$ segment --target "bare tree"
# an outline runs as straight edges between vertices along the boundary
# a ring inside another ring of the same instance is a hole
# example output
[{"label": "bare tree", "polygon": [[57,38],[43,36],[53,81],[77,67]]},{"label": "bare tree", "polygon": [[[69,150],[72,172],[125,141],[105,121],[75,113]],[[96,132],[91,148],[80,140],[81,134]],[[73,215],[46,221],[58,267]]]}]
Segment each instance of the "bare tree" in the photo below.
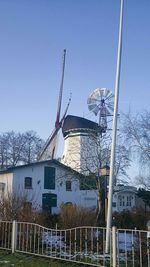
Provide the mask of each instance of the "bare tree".
[{"label": "bare tree", "polygon": [[140,167],[140,171],[139,175],[136,179],[137,183],[143,186],[148,189],[150,189],[150,137],[150,112],[146,111],[143,112],[134,116],[133,116],[129,113],[126,115],[124,115],[123,130],[125,136],[126,142],[126,146],[128,145],[129,148],[131,153],[132,158],[135,160]]},{"label": "bare tree", "polygon": [[43,141],[36,133],[37,132],[32,131],[28,131],[23,134],[23,140],[24,146],[22,151],[22,155],[21,157],[23,162],[27,164],[32,163],[30,162],[35,162],[39,153],[42,148],[44,142]]},{"label": "bare tree", "polygon": [[[97,222],[102,225],[105,223],[105,206],[104,204],[106,196],[106,191],[107,183],[105,175],[103,175],[102,170],[107,166],[109,166],[110,160],[111,138],[111,133],[107,132],[102,134],[96,133],[98,134],[92,134],[88,137],[82,138],[82,142],[78,137],[71,140],[68,154],[66,159],[63,159],[64,163],[68,165],[71,163],[72,167],[79,172],[85,175],[85,180],[82,176],[80,181],[82,185],[82,188],[91,189],[95,189],[97,196],[98,201],[97,210]],[[128,156],[128,152],[124,145],[121,142],[122,138],[119,138],[119,143],[117,149],[116,157],[115,176],[116,180],[118,176],[127,176],[126,171],[130,164],[130,160]]]},{"label": "bare tree", "polygon": [[2,169],[22,164],[27,164],[36,161],[38,155],[43,143],[42,139],[38,137],[38,136],[35,132],[31,131],[30,131],[23,133],[16,133],[13,131],[9,132],[3,133],[0,136],[0,168]]},{"label": "bare tree", "polygon": [[1,169],[4,169],[5,166],[7,166],[7,153],[8,149],[7,136],[6,134],[1,134],[0,137],[0,163]]}]

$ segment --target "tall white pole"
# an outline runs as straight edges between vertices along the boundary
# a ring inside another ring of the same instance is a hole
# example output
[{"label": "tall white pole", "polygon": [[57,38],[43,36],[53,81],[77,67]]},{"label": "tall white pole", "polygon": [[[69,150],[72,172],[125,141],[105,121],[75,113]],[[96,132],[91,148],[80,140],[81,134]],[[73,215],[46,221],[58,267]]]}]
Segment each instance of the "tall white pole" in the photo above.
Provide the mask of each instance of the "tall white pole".
[{"label": "tall white pole", "polygon": [[112,133],[112,137],[111,156],[110,159],[110,172],[109,183],[108,202],[107,220],[106,233],[106,247],[105,252],[107,253],[109,252],[110,236],[110,230],[112,222],[112,207],[113,193],[114,177],[115,157],[116,144],[117,124],[118,105],[119,93],[120,73],[121,62],[122,42],[122,38],[123,18],[123,12],[124,0],[121,0],[120,15],[119,37],[118,44],[117,67],[116,70],[115,93],[114,108],[113,120]]}]

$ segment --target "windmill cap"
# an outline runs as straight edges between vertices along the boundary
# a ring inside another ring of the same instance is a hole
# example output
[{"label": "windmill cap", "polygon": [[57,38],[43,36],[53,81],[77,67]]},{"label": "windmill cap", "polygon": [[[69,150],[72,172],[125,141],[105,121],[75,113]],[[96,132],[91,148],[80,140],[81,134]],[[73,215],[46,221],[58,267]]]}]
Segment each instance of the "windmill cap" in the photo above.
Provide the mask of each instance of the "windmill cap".
[{"label": "windmill cap", "polygon": [[71,115],[69,115],[65,118],[62,129],[63,135],[64,136],[65,136],[69,133],[67,132],[74,131],[78,131],[79,133],[79,129],[81,132],[86,132],[90,130],[91,131],[95,132],[95,131],[97,132],[99,128],[98,124],[94,122],[84,118]]}]

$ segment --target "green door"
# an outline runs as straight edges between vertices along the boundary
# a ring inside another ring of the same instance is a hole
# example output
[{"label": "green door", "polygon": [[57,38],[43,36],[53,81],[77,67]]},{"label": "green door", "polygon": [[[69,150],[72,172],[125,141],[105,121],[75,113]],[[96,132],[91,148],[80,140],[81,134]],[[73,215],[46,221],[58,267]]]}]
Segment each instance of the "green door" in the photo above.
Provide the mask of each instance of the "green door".
[{"label": "green door", "polygon": [[49,193],[46,193],[42,194],[42,207],[43,211],[46,211],[51,213],[51,208],[53,207],[57,207],[57,195],[55,194]]}]

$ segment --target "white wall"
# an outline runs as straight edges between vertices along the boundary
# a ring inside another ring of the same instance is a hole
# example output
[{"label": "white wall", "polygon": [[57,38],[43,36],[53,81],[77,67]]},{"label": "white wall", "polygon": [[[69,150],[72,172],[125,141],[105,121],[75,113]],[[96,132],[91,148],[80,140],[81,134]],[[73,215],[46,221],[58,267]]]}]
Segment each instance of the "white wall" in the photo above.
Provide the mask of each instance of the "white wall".
[{"label": "white wall", "polygon": [[3,192],[0,191],[0,198],[4,196],[7,197],[7,196],[12,194],[12,189],[13,177],[13,173],[4,173],[0,174],[0,183],[4,183],[5,185],[5,191]]},{"label": "white wall", "polygon": [[[13,192],[15,194],[19,194],[19,195],[27,197],[29,201],[30,201],[33,203],[33,207],[40,209],[42,205],[42,194],[44,186],[44,164],[41,163],[40,165],[34,165],[25,167],[15,168],[13,172],[14,172]],[[32,179],[32,188],[34,189],[25,189],[24,186],[24,181],[25,177],[31,177]]]},{"label": "white wall", "polygon": [[[57,194],[57,197],[58,209],[54,208],[53,207],[53,211],[58,212],[59,212],[59,207],[62,203],[70,202],[79,206],[91,208],[95,208],[96,210],[97,202],[97,196],[95,190],[80,190],[80,185],[79,181],[75,175],[76,174],[71,174],[65,169],[58,167],[60,168],[57,168],[56,186],[56,190],[51,193],[53,193]],[[66,191],[66,181],[69,180],[72,182],[72,190],[70,191]]]},{"label": "white wall", "polygon": [[[7,181],[7,185],[10,190],[15,194],[25,197],[27,197],[28,201],[31,201],[33,206],[34,207],[39,210],[43,209],[42,208],[42,193],[52,193],[57,194],[57,208],[53,208],[52,211],[56,213],[59,211],[59,206],[63,203],[70,202],[74,204],[86,207],[96,208],[97,202],[97,198],[96,194],[94,190],[79,190],[79,182],[77,178],[76,180],[75,174],[73,174],[64,167],[57,165],[53,164],[49,165],[41,162],[38,166],[38,164],[18,167],[13,169],[13,174],[0,174],[0,179],[3,181]],[[44,189],[44,166],[56,167],[56,185],[54,190]],[[32,189],[24,189],[24,177],[32,177]],[[72,185],[71,191],[66,191],[66,183],[67,179],[71,181]],[[10,178],[10,177],[13,177],[13,184]]]},{"label": "white wall", "polygon": [[64,150],[62,159],[62,163],[76,170],[77,171],[87,175],[90,173],[88,171],[93,172],[97,171],[97,166],[98,168],[97,161],[98,156],[97,145],[97,141],[96,136],[91,133],[85,133],[79,132],[77,133],[72,133],[68,134],[65,138]]}]

